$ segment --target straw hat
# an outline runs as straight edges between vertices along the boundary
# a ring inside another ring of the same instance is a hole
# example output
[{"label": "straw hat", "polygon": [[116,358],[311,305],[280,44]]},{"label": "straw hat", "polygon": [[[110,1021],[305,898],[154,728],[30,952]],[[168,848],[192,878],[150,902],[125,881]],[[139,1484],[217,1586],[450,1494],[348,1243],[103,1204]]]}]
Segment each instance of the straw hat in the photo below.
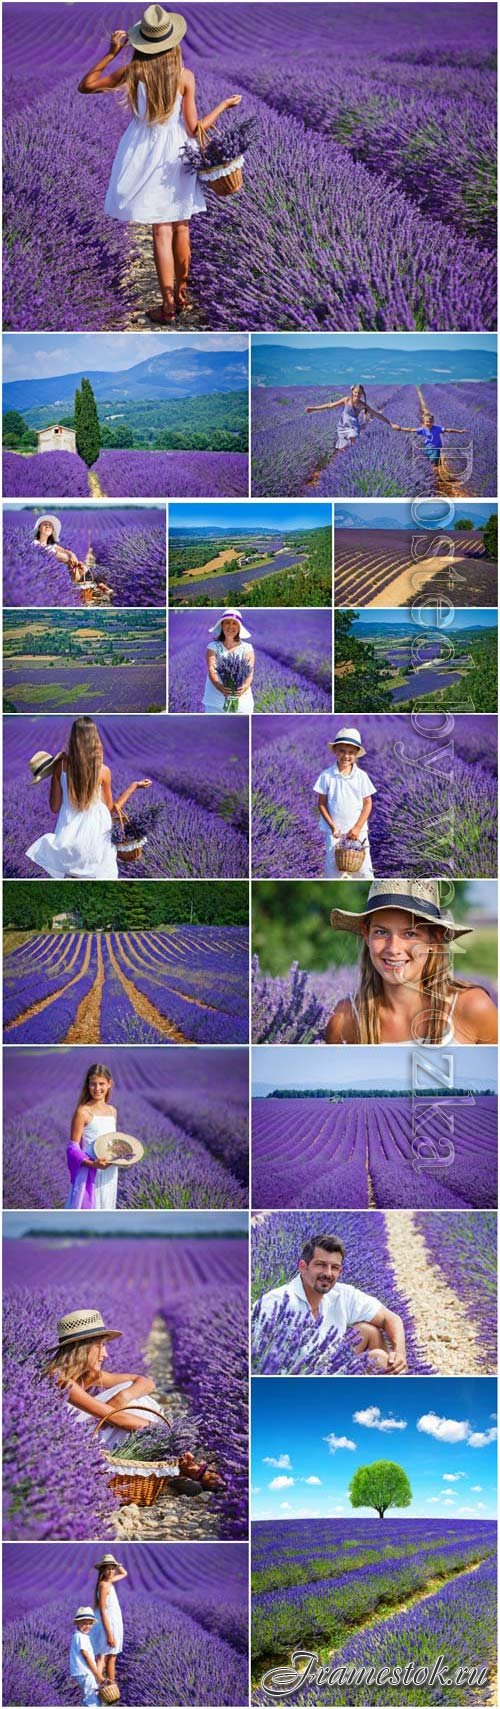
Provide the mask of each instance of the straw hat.
[{"label": "straw hat", "polygon": [[179,45],[187,31],[187,22],[181,14],[168,11],[158,4],[152,4],[146,8],[140,21],[129,30],[128,39],[132,46],[145,55],[161,54]]},{"label": "straw hat", "polygon": [[238,610],[231,608],[227,608],[223,613],[221,618],[208,630],[209,634],[214,635],[219,639],[222,637],[222,623],[227,619],[232,619],[239,624],[240,639],[250,639],[250,632],[243,626],[241,614]]},{"label": "straw hat", "polygon": [[90,1621],[95,1624],[97,1618],[92,1608],[83,1606],[76,1611],[74,1618],[74,1623],[77,1623],[81,1621]]},{"label": "straw hat", "polygon": [[362,745],[359,731],[352,727],[348,728],[346,727],[341,729],[333,740],[329,741],[327,745],[329,749],[334,750],[337,745],[341,742],[354,746],[359,749],[360,756],[364,755],[366,751]]},{"label": "straw hat", "polygon": [[61,530],[61,522],[59,518],[50,514],[44,514],[35,521],[33,533],[36,538],[40,526],[44,523],[50,524],[52,527],[56,543],[59,541]]},{"label": "straw hat", "polygon": [[411,880],[392,879],[375,881],[371,884],[365,909],[355,913],[346,910],[334,909],[330,916],[333,929],[351,932],[360,936],[362,922],[375,913],[384,909],[393,908],[404,910],[429,923],[445,927],[450,936],[457,937],[468,934],[474,928],[455,925],[453,917],[441,909],[439,881],[434,879]]},{"label": "straw hat", "polygon": [[63,754],[63,750],[59,751],[55,756],[43,750],[39,750],[29,759],[29,768],[32,774],[32,783],[36,784],[43,780],[52,774],[57,760],[61,758]]},{"label": "straw hat", "polygon": [[106,1566],[111,1566],[119,1569],[121,1565],[111,1553],[106,1553],[98,1563],[94,1563],[96,1570]]},{"label": "straw hat", "polygon": [[133,1136],[120,1131],[110,1131],[99,1136],[94,1145],[94,1152],[99,1161],[107,1161],[109,1157],[109,1147],[117,1141],[127,1145],[128,1151],[128,1156],[121,1156],[112,1155],[111,1162],[113,1166],[122,1167],[129,1167],[140,1160],[144,1154],[144,1145]]},{"label": "straw hat", "polygon": [[123,1332],[107,1329],[100,1312],[96,1310],[77,1310],[67,1314],[58,1322],[57,1329],[58,1338],[57,1347],[50,1349],[51,1353],[60,1352],[67,1346],[97,1339],[109,1339],[120,1338]]}]

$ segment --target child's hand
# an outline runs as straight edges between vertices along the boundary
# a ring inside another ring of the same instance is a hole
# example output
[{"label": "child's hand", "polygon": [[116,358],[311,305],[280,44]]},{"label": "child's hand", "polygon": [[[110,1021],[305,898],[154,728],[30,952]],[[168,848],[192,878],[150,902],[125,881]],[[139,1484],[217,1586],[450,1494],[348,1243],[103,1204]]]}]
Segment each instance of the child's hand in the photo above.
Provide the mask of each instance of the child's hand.
[{"label": "child's hand", "polygon": [[360,827],[356,824],[348,830],[346,834],[349,839],[354,841],[358,839],[360,832]]},{"label": "child's hand", "polygon": [[128,39],[127,31],[119,29],[112,33],[110,43],[110,49],[109,51],[115,55],[118,54],[126,43]]},{"label": "child's hand", "polygon": [[238,106],[241,102],[242,96],[238,94],[232,96],[225,99],[223,105],[225,110]]},{"label": "child's hand", "polygon": [[146,789],[152,786],[152,780],[149,778],[145,778],[137,781],[137,789]]},{"label": "child's hand", "polygon": [[393,422],[391,422],[391,426],[394,430],[399,431],[403,431],[403,429],[400,425]]}]

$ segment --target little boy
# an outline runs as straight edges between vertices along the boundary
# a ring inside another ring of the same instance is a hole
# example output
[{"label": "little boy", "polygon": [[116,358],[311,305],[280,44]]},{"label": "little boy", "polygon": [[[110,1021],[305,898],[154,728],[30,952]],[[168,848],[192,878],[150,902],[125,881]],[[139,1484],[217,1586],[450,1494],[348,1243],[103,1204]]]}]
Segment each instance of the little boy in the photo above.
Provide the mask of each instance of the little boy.
[{"label": "little boy", "polygon": [[91,1641],[88,1635],[97,1619],[90,1607],[80,1607],[75,1616],[76,1629],[71,1641],[69,1670],[71,1677],[78,1681],[82,1694],[82,1705],[87,1706],[100,1705],[99,1689],[103,1681],[102,1665],[98,1667]]},{"label": "little boy", "polygon": [[345,837],[363,843],[365,852],[362,866],[355,876],[361,879],[374,877],[366,825],[372,809],[372,796],[377,792],[367,773],[361,769],[357,762],[365,753],[358,730],[353,728],[342,728],[334,740],[327,744],[334,755],[334,763],[323,770],[314,786],[314,794],[319,797],[319,812],[324,822],[325,836],[325,876],[339,880],[350,877],[348,873],[339,870],[335,857],[335,847]]},{"label": "little boy", "polygon": [[422,426],[418,428],[403,427],[393,424],[396,430],[417,435],[422,438],[423,442],[422,448],[425,456],[434,465],[440,465],[443,433],[452,434],[459,434],[463,431],[459,429],[448,428],[436,423],[433,414],[426,410],[422,416]]}]

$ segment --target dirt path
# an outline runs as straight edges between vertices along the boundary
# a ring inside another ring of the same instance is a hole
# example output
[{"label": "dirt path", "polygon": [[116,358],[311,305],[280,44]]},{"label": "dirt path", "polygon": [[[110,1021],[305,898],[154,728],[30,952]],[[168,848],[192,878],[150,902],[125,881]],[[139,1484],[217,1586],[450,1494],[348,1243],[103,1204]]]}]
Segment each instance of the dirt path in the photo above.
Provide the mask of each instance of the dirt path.
[{"label": "dirt path", "polygon": [[106,496],[101,486],[100,481],[94,469],[89,469],[88,473],[89,491],[91,497],[96,498],[102,498]]},{"label": "dirt path", "polygon": [[40,1013],[56,1001],[62,995],[68,991],[84,977],[88,970],[90,959],[92,943],[92,934],[89,934],[83,964],[78,974],[64,984],[55,992],[31,1005],[12,1020],[5,1025],[5,1032],[11,1031],[21,1025],[25,1021]]},{"label": "dirt path", "polygon": [[[441,454],[439,465],[435,466],[436,490],[439,496],[454,497],[460,497],[468,500],[470,496],[460,481],[455,477],[446,457],[445,450]],[[421,389],[417,387],[417,393],[422,414],[427,408],[424,395]]]},{"label": "dirt path", "polygon": [[[218,1513],[214,1506],[211,1492],[202,1490],[196,1496],[177,1493],[175,1479],[170,1479],[156,1504],[149,1508],[129,1503],[118,1509],[113,1516],[114,1537],[118,1541],[131,1539],[137,1541],[174,1540],[206,1541],[219,1538],[220,1528]],[[146,1350],[147,1365],[157,1384],[156,1398],[172,1418],[189,1417],[189,1403],[174,1384],[172,1342],[164,1318],[159,1316],[154,1319]]]},{"label": "dirt path", "polygon": [[210,330],[211,322],[194,299],[191,282],[189,288],[189,308],[170,325],[157,327],[149,319],[146,312],[147,308],[160,303],[160,295],[154,263],[151,226],[134,225],[133,245],[122,282],[123,293],[127,304],[127,317],[120,330],[144,329],[164,331],[167,336],[170,331]]},{"label": "dirt path", "polygon": [[417,1229],[414,1212],[383,1212],[389,1254],[397,1286],[410,1305],[418,1344],[422,1353],[432,1364],[439,1375],[485,1375],[486,1363],[477,1333],[472,1326],[466,1309],[439,1270],[430,1259],[424,1238]]},{"label": "dirt path", "polygon": [[98,965],[96,978],[91,990],[82,1000],[78,1008],[75,1019],[71,1025],[64,1040],[64,1044],[96,1044],[100,1042],[100,1016],[104,978],[104,967],[102,953],[101,934],[97,933],[97,949]]},{"label": "dirt path", "polygon": [[131,1005],[137,1014],[172,1042],[186,1044],[190,1042],[182,1032],[173,1023],[168,1021],[125,975],[119,965],[112,944],[108,942],[108,952],[114,970],[124,990]]}]

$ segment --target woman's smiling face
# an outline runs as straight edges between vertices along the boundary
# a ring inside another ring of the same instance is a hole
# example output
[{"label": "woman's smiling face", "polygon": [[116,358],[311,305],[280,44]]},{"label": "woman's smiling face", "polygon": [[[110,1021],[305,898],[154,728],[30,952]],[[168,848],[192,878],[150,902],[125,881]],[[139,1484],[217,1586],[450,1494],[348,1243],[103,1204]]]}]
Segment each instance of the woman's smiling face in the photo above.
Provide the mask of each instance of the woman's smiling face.
[{"label": "woman's smiling face", "polygon": [[234,619],[225,619],[221,624],[222,637],[226,644],[230,644],[237,640],[239,636],[239,623]]},{"label": "woman's smiling face", "polygon": [[392,984],[411,983],[421,975],[433,939],[429,925],[417,919],[408,911],[395,908],[389,908],[380,911],[367,922],[362,923],[362,934],[368,946],[372,964],[383,980]]}]

